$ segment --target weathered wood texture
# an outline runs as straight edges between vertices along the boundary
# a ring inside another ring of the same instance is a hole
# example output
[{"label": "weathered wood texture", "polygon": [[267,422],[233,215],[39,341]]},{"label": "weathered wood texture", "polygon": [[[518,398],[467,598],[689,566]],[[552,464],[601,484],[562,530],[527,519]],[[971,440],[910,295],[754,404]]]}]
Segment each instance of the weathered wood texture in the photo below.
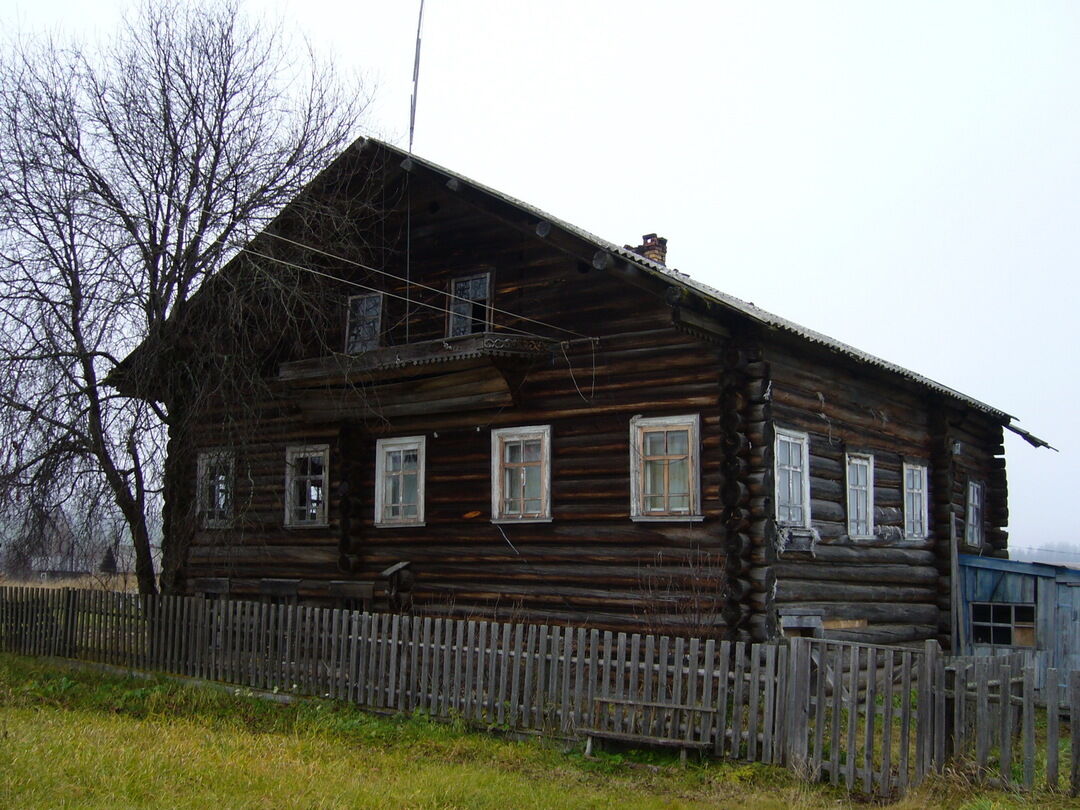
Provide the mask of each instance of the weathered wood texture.
[{"label": "weathered wood texture", "polygon": [[[777,585],[762,575],[756,578],[763,593],[776,595],[763,601],[769,611],[821,610],[826,636],[891,644],[937,637],[949,644],[950,549],[951,523],[955,515],[958,536],[962,538],[969,479],[984,483],[987,501],[983,511],[983,552],[992,553],[1005,546],[1001,527],[1006,521],[1003,460],[997,457],[1001,442],[1001,426],[983,414],[959,408],[900,379],[872,369],[856,369],[821,350],[777,342],[767,345],[764,354],[771,370],[770,413],[775,426],[808,433],[810,440],[810,490],[813,529],[819,534],[814,554],[784,552],[770,569]],[[873,454],[874,539],[853,539],[848,535],[845,454],[851,452]],[[929,534],[920,538],[905,536],[903,466],[905,462],[928,466]],[[770,542],[765,542],[761,562],[769,563]],[[762,497],[770,496],[764,481]]]},{"label": "weathered wood texture", "polygon": [[[581,627],[445,619],[232,600],[0,586],[0,651],[60,657],[227,682],[254,688],[346,700],[376,711],[423,714],[589,742],[608,740],[707,752],[717,756],[776,764],[868,794],[892,797],[946,766],[969,769],[974,780],[996,779],[1028,791],[1035,788],[1036,761],[1046,761],[1042,783],[1051,790],[1080,790],[1080,734],[1074,721],[1065,732],[1058,713],[1080,705],[1080,673],[1073,672],[1060,690],[1056,671],[1046,698],[1048,744],[1035,737],[1034,671],[1017,659],[943,659],[934,640],[912,650],[809,638],[764,644],[606,631]],[[1062,755],[1063,733],[1072,738],[1071,754]]]}]

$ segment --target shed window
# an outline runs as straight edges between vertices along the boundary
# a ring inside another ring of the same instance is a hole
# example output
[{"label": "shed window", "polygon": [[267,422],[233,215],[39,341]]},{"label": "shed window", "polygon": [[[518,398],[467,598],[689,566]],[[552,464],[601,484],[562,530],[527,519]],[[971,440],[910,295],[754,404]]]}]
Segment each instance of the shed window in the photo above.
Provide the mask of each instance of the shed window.
[{"label": "shed window", "polygon": [[380,526],[421,526],[424,521],[425,448],[427,439],[423,436],[408,437],[378,440],[376,462],[376,492],[375,525]]},{"label": "shed window", "polygon": [[775,462],[776,518],[778,523],[783,525],[810,528],[809,459],[809,438],[807,434],[777,428],[775,442]]},{"label": "shed window", "polygon": [[492,430],[492,520],[497,521],[545,521],[551,519],[550,493],[550,426],[533,426]]},{"label": "shed window", "polygon": [[965,533],[965,540],[968,545],[981,547],[983,540],[984,488],[982,482],[968,481]]},{"label": "shed window", "polygon": [[846,457],[847,487],[847,515],[848,533],[851,538],[864,539],[872,538],[874,530],[873,507],[874,502],[873,485],[873,456],[866,454],[849,454]]},{"label": "shed window", "polygon": [[699,415],[654,418],[634,417],[630,425],[631,465],[631,515],[633,519],[700,519],[700,484]]},{"label": "shed window", "polygon": [[346,349],[346,353],[357,353],[371,350],[378,347],[380,343],[383,296],[379,293],[363,295],[349,297]]},{"label": "shed window", "polygon": [[974,644],[1000,646],[1035,647],[1035,605],[1028,603],[976,603],[971,603],[971,634]]},{"label": "shed window", "polygon": [[324,444],[307,446],[289,446],[286,452],[286,526],[310,526],[327,525],[327,505],[329,446]]},{"label": "shed window", "polygon": [[905,463],[903,467],[904,499],[904,532],[906,537],[913,538],[926,538],[928,531],[927,466]]},{"label": "shed window", "polygon": [[231,526],[233,515],[234,458],[231,451],[222,450],[199,452],[197,462],[197,509],[201,524],[205,528],[225,528]]},{"label": "shed window", "polygon": [[451,283],[450,314],[447,334],[452,337],[478,333],[488,331],[490,320],[490,272],[477,275],[455,279]]}]

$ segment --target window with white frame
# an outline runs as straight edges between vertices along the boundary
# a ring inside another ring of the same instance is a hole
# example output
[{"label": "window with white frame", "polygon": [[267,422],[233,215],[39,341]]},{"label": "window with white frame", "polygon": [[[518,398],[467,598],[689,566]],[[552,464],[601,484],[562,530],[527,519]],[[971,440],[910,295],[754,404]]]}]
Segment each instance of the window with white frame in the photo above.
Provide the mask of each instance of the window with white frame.
[{"label": "window with white frame", "polygon": [[346,347],[346,353],[357,353],[372,350],[380,345],[383,298],[381,292],[363,295],[351,296],[348,302],[348,313]]},{"label": "window with white frame", "polygon": [[904,463],[903,470],[904,535],[908,538],[925,538],[928,534],[928,494],[927,489],[928,473],[926,465]]},{"label": "window with white frame", "polygon": [[867,539],[873,537],[874,528],[873,509],[874,500],[873,473],[874,467],[872,455],[865,454],[847,453],[846,458],[847,496],[847,515],[848,535],[852,538]]},{"label": "window with white frame", "polygon": [[505,428],[493,430],[491,435],[492,495],[492,520],[513,522],[546,521],[551,520],[550,487],[551,463],[550,426]]},{"label": "window with white frame", "polygon": [[230,450],[210,450],[197,453],[197,509],[201,525],[205,528],[226,528],[232,526],[233,508],[234,457]]},{"label": "window with white frame", "polygon": [[450,313],[448,323],[448,336],[452,337],[478,333],[488,331],[490,324],[490,272],[454,279],[450,285]]},{"label": "window with white frame", "polygon": [[968,545],[977,546],[981,545],[983,541],[984,487],[982,483],[977,481],[968,481],[965,532],[965,540]]},{"label": "window with white frame", "polygon": [[631,518],[637,520],[702,519],[700,501],[700,416],[694,415],[649,418],[634,416],[630,424],[631,469]]},{"label": "window with white frame", "polygon": [[777,428],[774,447],[776,519],[780,525],[810,528],[809,444],[809,434]]},{"label": "window with white frame", "polygon": [[377,440],[376,452],[375,525],[380,526],[421,526],[424,522],[425,459],[426,436],[412,436]]},{"label": "window with white frame", "polygon": [[289,446],[286,451],[286,510],[285,523],[289,526],[318,526],[327,524],[327,499],[329,480],[329,445]]}]

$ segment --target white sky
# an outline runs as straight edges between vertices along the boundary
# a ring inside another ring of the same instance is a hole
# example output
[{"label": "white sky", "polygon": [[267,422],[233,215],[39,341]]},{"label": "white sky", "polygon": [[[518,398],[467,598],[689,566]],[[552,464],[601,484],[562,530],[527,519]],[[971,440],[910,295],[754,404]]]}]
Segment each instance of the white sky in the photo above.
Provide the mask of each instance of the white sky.
[{"label": "white sky", "polygon": [[[1022,424],[1060,449],[1059,454],[1007,439],[1011,514],[1010,539],[1015,555],[1064,562],[1061,553],[1018,554],[1021,547],[1080,552],[1080,529],[1069,517],[1080,485],[1080,431],[1073,411],[1080,399],[1076,304],[1080,238],[1080,4],[1065,2],[700,2],[428,0],[425,11],[415,152],[515,196],[622,245],[654,231],[669,238],[669,265],[748,301],[929,376],[1017,416]],[[249,0],[248,7],[305,34],[345,70],[361,71],[376,91],[371,133],[405,146],[418,1]],[[0,26],[109,32],[121,3],[60,0],[2,0]]]}]

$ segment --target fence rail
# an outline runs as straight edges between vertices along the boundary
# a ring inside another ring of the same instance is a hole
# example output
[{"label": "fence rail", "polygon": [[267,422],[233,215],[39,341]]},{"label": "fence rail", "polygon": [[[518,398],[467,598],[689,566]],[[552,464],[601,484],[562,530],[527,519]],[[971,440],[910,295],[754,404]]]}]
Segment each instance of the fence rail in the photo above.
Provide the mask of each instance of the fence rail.
[{"label": "fence rail", "polygon": [[346,700],[371,709],[461,718],[475,724],[577,739],[669,746],[719,756],[788,766],[848,788],[883,795],[899,794],[950,761],[971,762],[976,776],[1031,790],[1038,780],[1051,789],[1080,791],[1080,724],[1071,717],[1064,737],[1060,709],[1080,705],[1080,673],[1070,673],[1065,691],[1049,678],[1045,734],[1036,735],[1034,672],[1015,659],[945,659],[934,641],[914,650],[817,639],[761,644],[607,632],[588,628],[422,617],[197,597],[154,596],[96,591],[1,587],[0,592],[0,649],[23,654],[54,656],[213,680],[256,688]]}]

